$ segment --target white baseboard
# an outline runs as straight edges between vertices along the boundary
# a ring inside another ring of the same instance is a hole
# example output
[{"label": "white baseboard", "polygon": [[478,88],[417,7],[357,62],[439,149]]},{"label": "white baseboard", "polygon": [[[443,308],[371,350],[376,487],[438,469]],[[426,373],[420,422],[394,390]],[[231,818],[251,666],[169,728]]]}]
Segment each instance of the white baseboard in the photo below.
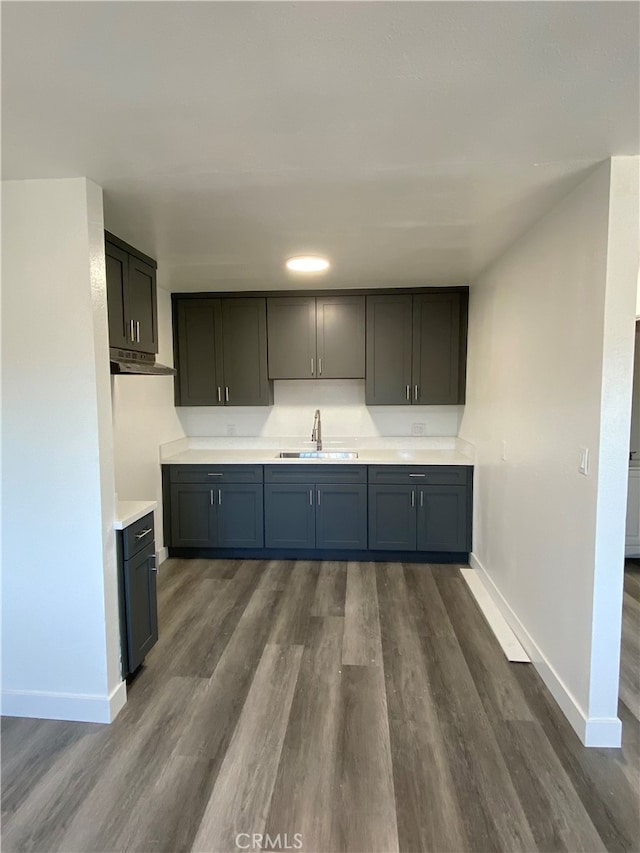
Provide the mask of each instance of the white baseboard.
[{"label": "white baseboard", "polygon": [[582,742],[585,746],[600,747],[620,747],[622,727],[618,717],[606,718],[589,718],[579,703],[537,645],[475,554],[471,552],[469,564],[476,571],[485,588],[499,609],[530,658],[548,689]]},{"label": "white baseboard", "polygon": [[126,684],[123,680],[112,692],[109,696],[99,696],[16,690],[3,690],[0,698],[2,715],[9,716],[100,723],[109,723],[113,721],[126,702]]},{"label": "white baseboard", "polygon": [[640,558],[640,546],[636,544],[632,544],[630,545],[625,545],[625,557],[631,557]]},{"label": "white baseboard", "polygon": [[160,566],[164,561],[168,559],[168,547],[163,547],[158,550],[157,555],[157,565]]},{"label": "white baseboard", "polygon": [[487,589],[477,570],[473,569],[461,568],[461,573],[484,616],[500,645],[507,659],[511,662],[529,663],[530,659],[490,594]]}]

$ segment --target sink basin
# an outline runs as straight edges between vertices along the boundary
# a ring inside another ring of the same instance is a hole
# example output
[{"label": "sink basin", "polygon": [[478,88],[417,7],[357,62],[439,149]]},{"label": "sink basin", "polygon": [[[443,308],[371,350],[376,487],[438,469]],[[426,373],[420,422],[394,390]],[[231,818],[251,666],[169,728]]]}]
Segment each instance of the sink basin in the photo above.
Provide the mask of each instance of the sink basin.
[{"label": "sink basin", "polygon": [[354,459],[358,458],[357,452],[353,451],[282,451],[279,455],[280,458],[319,459]]}]

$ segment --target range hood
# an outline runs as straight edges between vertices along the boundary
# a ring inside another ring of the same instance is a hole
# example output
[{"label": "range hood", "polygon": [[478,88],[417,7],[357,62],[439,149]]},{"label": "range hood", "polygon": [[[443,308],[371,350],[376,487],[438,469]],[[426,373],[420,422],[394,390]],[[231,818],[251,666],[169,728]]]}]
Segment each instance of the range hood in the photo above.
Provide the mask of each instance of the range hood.
[{"label": "range hood", "polygon": [[110,364],[111,374],[122,375],[176,375],[176,369],[160,364],[156,363],[154,354],[129,351],[116,348],[110,348]]}]

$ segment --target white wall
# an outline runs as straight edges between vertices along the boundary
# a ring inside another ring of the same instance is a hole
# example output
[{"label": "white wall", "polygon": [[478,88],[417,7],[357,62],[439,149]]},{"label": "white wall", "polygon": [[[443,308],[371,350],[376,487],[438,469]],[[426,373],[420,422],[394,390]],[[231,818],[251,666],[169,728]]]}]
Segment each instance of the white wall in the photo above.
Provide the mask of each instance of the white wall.
[{"label": "white wall", "polygon": [[414,425],[426,436],[457,436],[463,408],[459,406],[366,406],[364,380],[282,380],[274,382],[274,404],[270,407],[208,407],[178,408],[178,416],[188,436],[225,436],[230,435],[271,437],[294,436],[309,440],[316,407],[321,409],[324,440],[329,444],[333,438],[355,438],[362,439],[381,436],[410,436]]},{"label": "white wall", "polygon": [[[476,445],[474,533],[473,558],[557,700],[585,743],[614,745],[618,739],[617,688],[624,539],[624,514],[638,246],[637,158],[616,158],[602,165],[511,247],[471,288],[467,399],[459,436]],[[589,477],[578,473],[580,448],[588,448],[592,457]]]},{"label": "white wall", "polygon": [[126,688],[121,679],[114,518],[113,456],[109,383],[105,270],[101,190],[86,179],[6,182],[2,186],[3,276],[2,347],[3,494],[2,583],[2,710],[4,714],[110,722],[126,699]]},{"label": "white wall", "polygon": [[[113,435],[115,451],[115,486],[119,500],[158,500],[158,508],[155,513],[156,546],[159,551],[163,547],[162,520],[162,498],[159,453],[159,445],[180,438],[185,435],[174,406],[174,382],[172,376],[113,375],[111,379],[113,418]],[[170,293],[158,286],[159,363],[173,366]],[[162,285],[162,270],[158,269],[158,282]]]}]

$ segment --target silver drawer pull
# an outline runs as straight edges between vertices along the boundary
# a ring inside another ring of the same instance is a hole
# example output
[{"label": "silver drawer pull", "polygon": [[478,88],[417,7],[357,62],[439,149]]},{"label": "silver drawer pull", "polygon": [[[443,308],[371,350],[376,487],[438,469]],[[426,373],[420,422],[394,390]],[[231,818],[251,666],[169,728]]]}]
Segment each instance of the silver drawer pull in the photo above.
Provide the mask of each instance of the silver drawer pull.
[{"label": "silver drawer pull", "polygon": [[221,505],[222,501],[221,489],[218,489],[218,504]]},{"label": "silver drawer pull", "polygon": [[216,472],[211,473],[209,472],[208,471],[207,476],[222,477],[224,473]]},{"label": "silver drawer pull", "polygon": [[221,393],[221,388],[219,385],[217,388],[217,400],[219,404],[222,400]]},{"label": "silver drawer pull", "polygon": [[149,528],[136,535],[136,540],[139,540],[143,538],[147,535],[152,532],[153,528]]},{"label": "silver drawer pull", "polygon": [[414,507],[415,505],[415,490],[412,489],[411,494],[411,507]]},{"label": "silver drawer pull", "polygon": [[229,402],[229,387],[227,386],[225,386],[225,401],[228,402]]},{"label": "silver drawer pull", "polygon": [[416,384],[414,387],[414,400],[417,401],[419,396],[419,386]]},{"label": "silver drawer pull", "polygon": [[322,358],[320,357],[318,357],[318,369],[319,375],[322,375]]},{"label": "silver drawer pull", "polygon": [[406,397],[407,401],[410,401],[411,398],[410,393],[410,386],[408,385],[406,385]]},{"label": "silver drawer pull", "polygon": [[158,568],[155,561],[156,561],[156,555],[154,554],[149,557],[149,562],[153,561],[153,562],[149,567],[150,571],[157,574],[158,572]]},{"label": "silver drawer pull", "polygon": [[140,343],[140,325],[139,321],[136,321],[136,342]]},{"label": "silver drawer pull", "polygon": [[210,505],[213,506],[214,504],[214,493],[212,488],[210,491]]},{"label": "silver drawer pull", "polygon": [[424,473],[410,473],[409,476],[412,477],[425,477],[428,476]]},{"label": "silver drawer pull", "polygon": [[311,362],[311,374],[313,377],[314,373],[314,359],[312,356],[310,360]]},{"label": "silver drawer pull", "polygon": [[134,327],[134,321],[130,319],[130,336],[131,342],[135,342]]},{"label": "silver drawer pull", "polygon": [[421,490],[420,495],[420,507],[424,507],[424,491]]},{"label": "silver drawer pull", "polygon": [[317,505],[320,506],[321,502],[321,492],[319,488],[317,491]]},{"label": "silver drawer pull", "polygon": [[311,488],[309,491],[309,503],[311,507],[313,504],[313,491]]}]

